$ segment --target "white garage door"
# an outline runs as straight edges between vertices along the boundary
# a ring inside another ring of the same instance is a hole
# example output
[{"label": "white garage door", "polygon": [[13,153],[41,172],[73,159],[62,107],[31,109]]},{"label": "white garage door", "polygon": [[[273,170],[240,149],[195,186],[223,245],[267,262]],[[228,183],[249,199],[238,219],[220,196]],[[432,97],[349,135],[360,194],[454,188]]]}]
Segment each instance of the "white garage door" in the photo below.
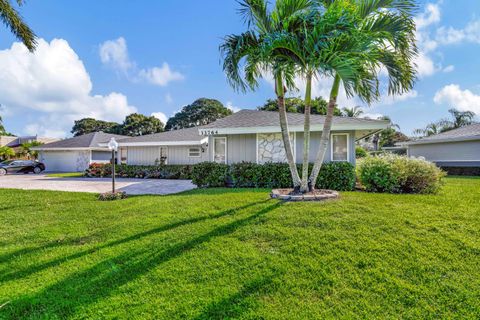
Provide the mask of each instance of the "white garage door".
[{"label": "white garage door", "polygon": [[85,159],[85,152],[73,151],[45,151],[40,155],[40,160],[44,163],[46,167],[46,171],[53,172],[79,172],[85,170],[88,165],[88,159]]}]

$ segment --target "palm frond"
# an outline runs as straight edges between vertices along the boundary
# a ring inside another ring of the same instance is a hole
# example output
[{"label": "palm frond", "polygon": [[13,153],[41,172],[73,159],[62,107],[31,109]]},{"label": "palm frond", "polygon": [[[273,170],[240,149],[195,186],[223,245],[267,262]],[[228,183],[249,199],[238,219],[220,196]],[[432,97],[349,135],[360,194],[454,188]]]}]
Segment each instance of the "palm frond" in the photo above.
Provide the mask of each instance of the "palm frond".
[{"label": "palm frond", "polygon": [[[8,0],[0,0],[0,20],[9,28],[16,38],[23,42],[28,49],[33,52],[35,49],[37,43],[36,40],[36,36],[27,24],[26,24],[21,16]],[[17,0],[18,5],[23,5],[23,0]]]}]

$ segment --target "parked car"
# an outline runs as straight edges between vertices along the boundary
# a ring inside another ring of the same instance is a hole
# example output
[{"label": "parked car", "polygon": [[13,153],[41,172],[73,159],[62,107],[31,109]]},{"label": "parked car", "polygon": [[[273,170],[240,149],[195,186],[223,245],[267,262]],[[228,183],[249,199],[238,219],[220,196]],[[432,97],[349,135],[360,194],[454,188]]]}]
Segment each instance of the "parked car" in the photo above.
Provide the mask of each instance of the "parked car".
[{"label": "parked car", "polygon": [[8,173],[28,173],[32,172],[38,174],[45,170],[45,165],[40,162],[32,160],[8,160],[0,163],[0,175],[4,175]]}]

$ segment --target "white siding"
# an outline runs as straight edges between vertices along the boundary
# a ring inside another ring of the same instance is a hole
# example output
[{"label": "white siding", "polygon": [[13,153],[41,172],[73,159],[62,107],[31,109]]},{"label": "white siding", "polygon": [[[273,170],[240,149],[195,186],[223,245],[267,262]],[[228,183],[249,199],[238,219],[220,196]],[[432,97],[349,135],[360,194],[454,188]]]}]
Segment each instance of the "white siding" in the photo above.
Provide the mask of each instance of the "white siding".
[{"label": "white siding", "polygon": [[156,146],[152,147],[127,147],[127,164],[132,165],[154,165],[156,160],[160,160],[160,147]]},{"label": "white siding", "polygon": [[[127,163],[131,165],[154,165],[156,160],[160,160],[160,146],[153,146],[151,147],[128,147],[127,156]],[[167,164],[193,164],[202,162],[210,160],[209,159],[208,151],[205,147],[205,152],[202,152],[200,157],[189,157],[188,151],[190,147],[199,147],[197,146],[170,146],[162,148],[167,148]]]},{"label": "white siding", "polygon": [[409,156],[423,157],[427,160],[440,162],[447,161],[480,161],[480,141],[467,141],[463,142],[459,142],[437,143],[433,144],[411,145],[409,146],[408,151]]}]

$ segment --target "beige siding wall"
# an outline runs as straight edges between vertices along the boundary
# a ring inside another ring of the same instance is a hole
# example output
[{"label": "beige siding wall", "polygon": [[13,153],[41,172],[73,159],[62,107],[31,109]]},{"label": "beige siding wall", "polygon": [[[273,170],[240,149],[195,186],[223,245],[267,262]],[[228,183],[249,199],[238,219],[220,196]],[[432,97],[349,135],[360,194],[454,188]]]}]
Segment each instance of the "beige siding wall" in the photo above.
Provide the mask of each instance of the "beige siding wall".
[{"label": "beige siding wall", "polygon": [[[160,146],[152,146],[150,147],[128,147],[127,156],[127,163],[131,165],[154,165],[156,160],[160,160]],[[162,148],[167,148],[167,164],[193,164],[205,161],[208,161],[209,157],[208,154],[208,150],[203,151],[200,157],[188,157],[190,146],[170,146]]]},{"label": "beige siding wall", "polygon": [[421,156],[430,161],[480,161],[480,141],[467,141],[465,142],[457,142],[441,143],[418,145],[413,145],[409,146],[408,151],[409,156],[413,156],[417,157]]}]

